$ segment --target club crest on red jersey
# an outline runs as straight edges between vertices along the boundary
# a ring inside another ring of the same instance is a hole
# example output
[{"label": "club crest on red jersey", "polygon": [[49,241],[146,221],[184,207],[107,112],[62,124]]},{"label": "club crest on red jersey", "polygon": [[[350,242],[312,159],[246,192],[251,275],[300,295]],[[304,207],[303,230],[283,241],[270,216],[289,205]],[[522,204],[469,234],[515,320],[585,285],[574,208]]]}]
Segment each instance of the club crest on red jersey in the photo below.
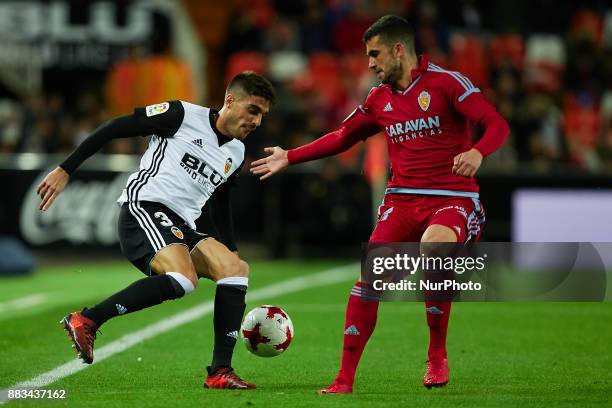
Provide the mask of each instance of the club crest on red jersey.
[{"label": "club crest on red jersey", "polygon": [[429,107],[431,98],[430,94],[426,91],[422,91],[419,95],[418,97],[418,101],[419,105],[423,111],[427,111]]},{"label": "club crest on red jersey", "polygon": [[182,239],[183,239],[184,236],[182,231],[178,228],[175,226],[174,225],[171,229],[171,231],[177,238]]}]

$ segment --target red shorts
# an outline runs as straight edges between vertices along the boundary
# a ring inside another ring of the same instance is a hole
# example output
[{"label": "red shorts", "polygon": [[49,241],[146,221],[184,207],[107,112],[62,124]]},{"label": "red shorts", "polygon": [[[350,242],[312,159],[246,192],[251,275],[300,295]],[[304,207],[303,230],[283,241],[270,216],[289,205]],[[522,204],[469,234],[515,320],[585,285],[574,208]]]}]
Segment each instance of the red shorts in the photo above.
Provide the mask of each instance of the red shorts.
[{"label": "red shorts", "polygon": [[420,242],[422,236],[429,225],[437,224],[449,227],[457,234],[457,242],[476,241],[479,237],[485,218],[483,206],[478,199],[450,196],[441,196],[406,194],[387,194],[378,210],[378,220],[369,242]]}]

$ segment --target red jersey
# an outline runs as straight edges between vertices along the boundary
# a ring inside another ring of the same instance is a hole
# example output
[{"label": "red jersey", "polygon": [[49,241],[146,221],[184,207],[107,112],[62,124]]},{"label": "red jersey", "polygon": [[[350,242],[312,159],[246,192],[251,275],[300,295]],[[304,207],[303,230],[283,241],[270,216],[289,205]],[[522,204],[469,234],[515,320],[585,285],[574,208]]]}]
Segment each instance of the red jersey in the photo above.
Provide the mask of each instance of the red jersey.
[{"label": "red jersey", "polygon": [[[501,146],[509,131],[507,124],[469,79],[457,72],[445,70],[429,62],[427,56],[420,56],[419,67],[412,71],[412,82],[403,90],[394,89],[389,85],[380,85],[372,89],[364,102],[344,122],[342,128],[307,145],[288,151],[288,159],[291,164],[323,157],[343,151],[358,142],[381,131],[386,135],[392,174],[388,184],[388,192],[442,195],[462,195],[461,192],[474,193],[479,190],[475,179],[453,174],[452,170],[454,157],[475,147],[485,156],[491,153]],[[477,122],[487,130],[477,145],[472,146],[469,121]]]}]

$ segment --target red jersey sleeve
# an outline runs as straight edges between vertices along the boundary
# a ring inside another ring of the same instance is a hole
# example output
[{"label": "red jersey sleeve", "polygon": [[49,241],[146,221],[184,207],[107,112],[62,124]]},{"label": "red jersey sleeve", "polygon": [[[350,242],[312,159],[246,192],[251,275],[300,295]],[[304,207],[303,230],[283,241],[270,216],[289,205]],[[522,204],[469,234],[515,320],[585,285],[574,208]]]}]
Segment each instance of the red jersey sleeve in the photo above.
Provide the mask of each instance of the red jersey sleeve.
[{"label": "red jersey sleeve", "polygon": [[319,159],[341,153],[347,150],[358,142],[364,140],[380,131],[380,127],[373,116],[372,103],[372,96],[374,92],[370,92],[364,104],[359,106],[344,120],[341,127],[337,130],[329,133],[317,139],[310,143],[288,151],[288,160],[290,164],[295,164]]},{"label": "red jersey sleeve", "polygon": [[456,110],[473,122],[484,128],[485,132],[481,139],[473,146],[476,149],[484,156],[491,154],[501,147],[509,134],[509,127],[507,123],[496,110],[484,97],[478,88],[475,87],[468,78],[456,72],[452,72],[447,78],[447,89],[451,102]]}]

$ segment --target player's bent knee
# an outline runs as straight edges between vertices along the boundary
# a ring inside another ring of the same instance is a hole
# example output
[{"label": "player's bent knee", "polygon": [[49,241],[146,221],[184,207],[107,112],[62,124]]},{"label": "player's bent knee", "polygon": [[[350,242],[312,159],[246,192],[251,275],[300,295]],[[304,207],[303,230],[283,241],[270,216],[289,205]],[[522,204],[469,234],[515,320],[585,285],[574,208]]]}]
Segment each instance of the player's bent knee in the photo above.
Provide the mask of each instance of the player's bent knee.
[{"label": "player's bent knee", "polygon": [[420,242],[420,252],[428,256],[448,256],[454,253],[457,248],[457,236],[453,230],[448,227],[440,225],[434,225],[427,229]]},{"label": "player's bent knee", "polygon": [[250,268],[247,262],[240,260],[239,263],[238,271],[238,275],[237,276],[243,277],[247,277],[249,276]]},{"label": "player's bent knee", "polygon": [[448,243],[453,243],[457,242],[457,236],[455,232],[449,227],[441,225],[433,225],[428,228],[423,235],[421,240],[421,244]]},{"label": "player's bent knee", "polygon": [[244,261],[237,257],[229,262],[225,263],[224,267],[222,269],[221,277],[247,277],[249,269],[248,264]]},{"label": "player's bent knee", "polygon": [[165,247],[155,255],[150,264],[151,270],[158,274],[168,274],[170,273],[180,275],[191,282],[194,289],[198,283],[198,277],[194,266],[185,246],[181,245],[170,245]]},{"label": "player's bent knee", "polygon": [[422,241],[420,244],[420,252],[426,256],[433,257],[437,257],[444,256],[448,255],[449,251],[450,245],[446,243],[434,241],[429,242],[427,241]]},{"label": "player's bent knee", "polygon": [[197,285],[197,279],[194,284],[193,280],[182,274],[178,272],[167,272],[166,274],[170,279],[177,298],[182,297],[190,293],[194,290]]},{"label": "player's bent knee", "polygon": [[231,269],[231,275],[227,275],[229,276],[240,277],[248,277],[249,273],[249,265],[244,261],[239,259],[238,262],[235,263]]}]

